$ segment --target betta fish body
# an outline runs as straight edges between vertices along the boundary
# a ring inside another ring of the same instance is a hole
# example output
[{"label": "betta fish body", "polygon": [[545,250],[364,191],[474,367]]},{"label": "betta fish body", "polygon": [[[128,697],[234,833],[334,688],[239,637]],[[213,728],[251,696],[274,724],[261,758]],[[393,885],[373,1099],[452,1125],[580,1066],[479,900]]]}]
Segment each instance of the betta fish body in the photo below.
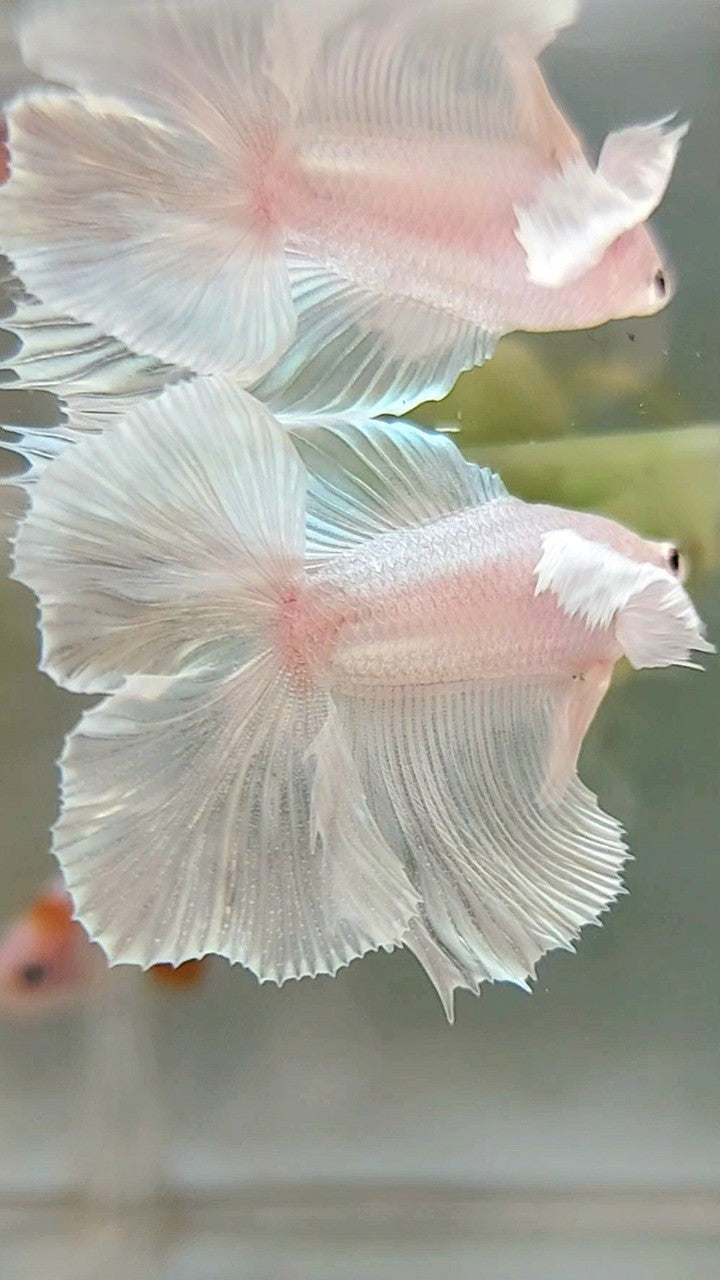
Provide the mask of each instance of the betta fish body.
[{"label": "betta fish body", "polygon": [[257,0],[117,5],[94,8],[73,4],[32,5],[19,29],[27,65],[72,90],[34,88],[15,100],[8,112],[12,175],[0,194],[0,241],[29,291],[54,311],[112,336],[132,352],[195,373],[228,373],[253,389],[273,411],[398,413],[448,391],[461,371],[489,357],[499,337],[512,331],[582,328],[661,309],[672,293],[667,272],[645,222],[663,197],[685,129],[659,121],[610,134],[594,169],[546,86],[536,58],[574,14],[573,0],[397,0],[389,6],[373,0]]},{"label": "betta fish body", "polygon": [[215,951],[273,982],[334,971],[369,950],[407,945],[425,966],[451,1017],[454,989],[505,979],[524,985],[544,952],[568,943],[618,895],[625,848],[619,823],[604,814],[575,774],[578,750],[622,653],[637,667],[688,663],[692,649],[711,650],[681,581],[677,552],[603,519],[512,499],[494,474],[467,463],[449,439],[408,426],[326,420],[286,431],[252,397],[222,379],[197,379],[134,409],[115,430],[66,450],[38,480],[16,543],[16,574],[41,600],[44,669],[70,690],[107,695],[70,734],[63,759],[63,806],[53,844],[83,923],[113,961],[176,964]]}]

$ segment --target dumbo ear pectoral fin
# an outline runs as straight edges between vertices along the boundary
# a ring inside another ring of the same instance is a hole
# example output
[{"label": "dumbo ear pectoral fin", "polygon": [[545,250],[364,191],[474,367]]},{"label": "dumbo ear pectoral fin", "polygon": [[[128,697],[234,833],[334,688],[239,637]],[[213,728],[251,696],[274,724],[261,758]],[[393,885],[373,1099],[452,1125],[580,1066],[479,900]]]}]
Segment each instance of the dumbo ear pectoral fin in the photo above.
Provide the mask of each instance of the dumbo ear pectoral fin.
[{"label": "dumbo ear pectoral fin", "polygon": [[573,282],[599,263],[610,244],[635,221],[624,196],[610,187],[600,172],[592,170],[582,155],[567,161],[558,174],[546,180],[537,199],[531,205],[516,207],[517,220],[515,234],[526,254],[528,278],[534,283],[549,288],[558,288]]},{"label": "dumbo ear pectoral fin", "polygon": [[558,288],[577,279],[598,264],[609,247],[619,236],[646,221],[662,200],[671,176],[681,141],[687,131],[687,124],[666,130],[667,119],[647,125],[633,126],[607,136],[595,171],[581,155],[568,159],[558,173],[547,179],[534,203],[516,208],[517,222],[515,233],[526,254],[528,278],[535,283],[550,288]]},{"label": "dumbo ear pectoral fin", "polygon": [[704,627],[681,583],[668,571],[654,564],[634,560],[601,543],[585,538],[571,529],[550,531],[543,539],[543,553],[536,567],[536,595],[551,591],[565,615],[583,620],[589,629],[602,628],[614,630],[615,638],[631,664],[637,668],[693,664],[689,661],[692,651],[715,652],[714,647],[704,638]]},{"label": "dumbo ear pectoral fin", "polygon": [[697,667],[690,659],[691,652],[715,653],[715,648],[704,636],[704,627],[683,587],[669,576],[658,569],[657,576],[632,595],[625,606],[619,611],[615,629],[618,641],[630,663],[637,668],[677,665]]},{"label": "dumbo ear pectoral fin", "polygon": [[681,142],[688,132],[689,124],[684,123],[673,128],[665,128],[673,117],[667,117],[649,124],[633,126],[608,134],[599,156],[598,171],[611,187],[623,195],[634,207],[638,222],[647,219],[659,205],[667,189],[675,165]]}]

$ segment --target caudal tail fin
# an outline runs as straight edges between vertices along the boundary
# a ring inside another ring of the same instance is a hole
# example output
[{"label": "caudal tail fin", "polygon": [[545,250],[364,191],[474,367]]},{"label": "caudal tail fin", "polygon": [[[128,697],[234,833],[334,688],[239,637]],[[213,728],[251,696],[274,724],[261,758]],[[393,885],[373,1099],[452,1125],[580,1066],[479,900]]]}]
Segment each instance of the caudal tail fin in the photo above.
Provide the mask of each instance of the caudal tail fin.
[{"label": "caudal tail fin", "polygon": [[136,6],[98,3],[89,28],[85,4],[35,4],[19,29],[23,54],[29,66],[71,89],[33,88],[14,99],[7,112],[11,176],[0,192],[0,247],[11,259],[28,289],[58,312],[97,326],[132,349],[202,373],[228,372],[249,386],[271,368],[294,334],[296,322],[274,187],[276,162],[293,116],[294,83],[303,73],[284,46],[294,43],[284,19],[281,39],[272,20],[273,6],[220,0],[212,5],[151,2]]},{"label": "caudal tail fin", "polygon": [[26,486],[34,482],[47,464],[69,443],[117,424],[140,400],[157,396],[167,384],[188,378],[188,372],[147,355],[135,353],[94,326],[62,315],[27,293],[19,279],[10,272],[0,279],[0,287],[12,310],[1,322],[2,328],[15,339],[15,347],[0,370],[0,391],[48,392],[57,397],[60,407],[53,420],[33,406],[33,423],[2,419],[2,428],[11,438],[2,442],[3,447],[27,463],[26,470],[3,477],[0,482]]},{"label": "caudal tail fin", "polygon": [[418,894],[370,815],[354,763],[329,693],[300,678],[276,641],[283,600],[303,576],[305,546],[305,470],[286,432],[251,397],[220,379],[200,379],[176,386],[132,411],[116,430],[68,448],[31,488],[30,508],[16,539],[16,575],[37,592],[41,607],[44,667],[58,682],[76,691],[110,694],[84,716],[68,740],[62,762],[62,811],[54,833],[54,848],[81,921],[114,962],[176,965],[214,951],[250,968],[264,982],[333,972],[368,950],[399,945],[417,908]]}]

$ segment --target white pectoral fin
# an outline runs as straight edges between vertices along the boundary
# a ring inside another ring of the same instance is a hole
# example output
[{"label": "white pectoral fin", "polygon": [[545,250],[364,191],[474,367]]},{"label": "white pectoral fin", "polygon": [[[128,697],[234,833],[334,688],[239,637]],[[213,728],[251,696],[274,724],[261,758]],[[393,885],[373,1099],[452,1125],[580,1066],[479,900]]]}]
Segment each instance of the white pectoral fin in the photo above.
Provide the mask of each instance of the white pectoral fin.
[{"label": "white pectoral fin", "polygon": [[637,222],[645,221],[660,204],[671,178],[681,143],[688,131],[689,125],[685,123],[669,128],[673,116],[647,124],[627,127],[609,134],[602,146],[598,162],[598,171],[612,188],[623,194],[634,206]]},{"label": "white pectoral fin", "polygon": [[338,708],[371,813],[386,840],[400,855],[422,897],[422,910],[405,943],[426,966],[448,1010],[457,985],[476,991],[484,980],[507,980],[526,986],[541,955],[555,947],[568,947],[584,925],[596,920],[621,890],[620,872],[626,853],[620,826],[603,812],[575,775],[573,758],[591,709],[585,702],[574,716],[567,713],[573,681],[530,684],[493,682],[457,688],[419,687],[384,690],[341,699]]},{"label": "white pectoral fin", "polygon": [[556,597],[559,606],[568,617],[580,617],[590,629],[609,626],[617,614],[635,592],[660,571],[650,565],[631,560],[603,543],[579,534],[576,530],[569,528],[549,531],[542,539],[542,554],[534,570],[536,581],[535,596],[550,592]]},{"label": "white pectoral fin", "polygon": [[526,254],[528,276],[534,283],[551,288],[558,288],[577,279],[599,263],[607,249],[620,235],[645,221],[659,204],[667,187],[681,141],[687,131],[687,125],[665,130],[667,120],[653,124],[633,127],[610,134],[603,145],[597,167],[594,171],[582,154],[568,159],[557,173],[545,181],[536,200],[529,205],[516,208],[517,223],[515,233]]},{"label": "white pectoral fin", "polygon": [[615,628],[617,639],[631,664],[636,668],[661,667],[672,665],[697,666],[691,660],[692,651],[715,653],[715,646],[705,638],[703,624],[683,586],[668,574],[659,569],[656,576],[640,586],[629,598],[618,614]]},{"label": "white pectoral fin", "polygon": [[259,653],[231,676],[172,679],[155,685],[135,676],[122,690],[87,712],[68,740],[62,762],[63,807],[54,832],[54,848],[82,923],[114,963],[175,964],[215,952],[247,967],[262,981],[280,982],[335,971],[369,950],[399,946],[417,909],[417,894],[373,823],[337,726],[323,723],[332,711],[325,696],[297,694],[270,652]]},{"label": "white pectoral fin", "polygon": [[515,234],[526,254],[528,278],[534,283],[549,288],[559,288],[577,279],[601,260],[607,248],[624,231],[637,222],[627,198],[609,185],[599,171],[593,171],[582,155],[566,160],[559,174],[546,180],[536,201],[527,206],[516,207],[517,224]]}]

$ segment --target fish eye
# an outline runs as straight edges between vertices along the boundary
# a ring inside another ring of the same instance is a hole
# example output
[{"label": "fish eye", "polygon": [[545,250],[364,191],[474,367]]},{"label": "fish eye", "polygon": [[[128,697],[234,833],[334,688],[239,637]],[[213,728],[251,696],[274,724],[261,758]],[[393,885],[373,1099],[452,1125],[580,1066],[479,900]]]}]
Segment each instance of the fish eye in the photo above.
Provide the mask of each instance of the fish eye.
[{"label": "fish eye", "polygon": [[667,284],[665,275],[661,268],[656,271],[653,282],[654,288],[658,297],[663,299],[666,295],[667,291]]},{"label": "fish eye", "polygon": [[683,583],[687,575],[687,565],[683,556],[674,544],[666,543],[662,548],[664,561],[669,571]]},{"label": "fish eye", "polygon": [[38,963],[30,963],[22,968],[20,975],[23,985],[30,987],[36,987],[42,984],[46,976],[47,971],[45,965]]}]

